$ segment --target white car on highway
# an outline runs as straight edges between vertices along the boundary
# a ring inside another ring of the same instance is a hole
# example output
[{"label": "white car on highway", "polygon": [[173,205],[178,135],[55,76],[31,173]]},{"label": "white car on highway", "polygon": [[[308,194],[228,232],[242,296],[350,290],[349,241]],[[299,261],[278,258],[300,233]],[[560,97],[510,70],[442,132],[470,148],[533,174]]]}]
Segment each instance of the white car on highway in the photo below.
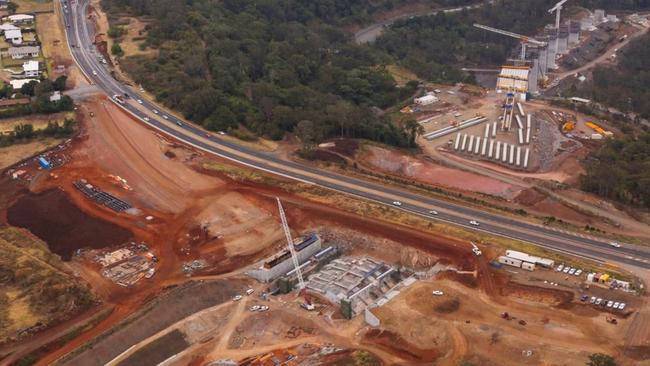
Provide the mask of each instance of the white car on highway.
[{"label": "white car on highway", "polygon": [[471,220],[470,222],[469,220],[469,224],[470,224],[474,226],[480,226],[480,223],[475,220]]},{"label": "white car on highway", "polygon": [[150,122],[149,121],[151,120],[147,117],[143,117],[144,121]]},{"label": "white car on highway", "polygon": [[402,203],[398,201],[393,201],[392,204],[399,207],[400,206],[402,206]]},{"label": "white car on highway", "polygon": [[443,296],[444,294],[444,292],[439,290],[434,290],[433,292],[432,290],[432,295],[437,296]]},{"label": "white car on highway", "polygon": [[154,109],[151,111],[155,114],[156,114],[160,113],[155,109]]},{"label": "white car on highway", "polygon": [[619,310],[623,310],[626,306],[626,304],[624,303],[620,303],[619,307],[618,308]]},{"label": "white car on highway", "polygon": [[97,74],[98,73],[94,70],[93,69],[92,74],[96,76]]},{"label": "white car on highway", "polygon": [[430,210],[429,212],[428,210],[429,214],[434,215],[438,215],[438,212],[434,210]]},{"label": "white car on highway", "polygon": [[168,120],[168,116],[163,114],[162,117],[167,120]]},{"label": "white car on highway", "polygon": [[143,104],[143,101],[141,99],[137,99],[137,101],[139,104]]},{"label": "white car on highway", "polygon": [[620,248],[622,246],[619,243],[615,242],[610,242],[609,245],[616,248]]},{"label": "white car on highway", "polygon": [[234,296],[232,300],[236,302],[236,301],[240,301],[242,299],[242,295],[238,295]]}]

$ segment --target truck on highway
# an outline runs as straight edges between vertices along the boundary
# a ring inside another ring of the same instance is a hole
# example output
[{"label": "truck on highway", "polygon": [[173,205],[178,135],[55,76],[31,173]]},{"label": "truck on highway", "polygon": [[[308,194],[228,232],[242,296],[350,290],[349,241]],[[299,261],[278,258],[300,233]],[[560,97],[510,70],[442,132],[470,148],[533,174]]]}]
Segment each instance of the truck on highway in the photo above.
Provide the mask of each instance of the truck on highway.
[{"label": "truck on highway", "polygon": [[115,94],[114,96],[113,94],[113,99],[117,102],[121,104],[123,104],[125,103],[124,99],[121,95]]}]

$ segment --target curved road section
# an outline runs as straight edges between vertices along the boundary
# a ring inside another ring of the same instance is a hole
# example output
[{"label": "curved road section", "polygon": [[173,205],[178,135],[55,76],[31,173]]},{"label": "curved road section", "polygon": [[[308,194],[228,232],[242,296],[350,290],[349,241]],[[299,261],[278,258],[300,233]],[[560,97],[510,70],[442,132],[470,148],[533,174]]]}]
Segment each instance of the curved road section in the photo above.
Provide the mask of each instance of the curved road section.
[{"label": "curved road section", "polygon": [[[171,115],[162,115],[157,106],[139,95],[131,88],[116,81],[100,61],[101,57],[94,48],[90,29],[86,21],[88,0],[79,0],[62,10],[66,34],[72,55],[83,73],[100,89],[110,96],[127,94],[131,97],[120,103],[115,103],[147,125],[180,141],[212,154],[252,168],[290,179],[315,185],[383,204],[431,219],[446,222],[470,229],[531,243],[550,250],[598,261],[650,269],[650,248],[625,244],[620,248],[613,248],[606,241],[576,233],[566,232],[465,206],[368,181],[339,174],[286,160],[221,139]],[[479,226],[470,224],[471,219],[478,221]],[[434,215],[430,214],[431,209],[438,212]]]}]

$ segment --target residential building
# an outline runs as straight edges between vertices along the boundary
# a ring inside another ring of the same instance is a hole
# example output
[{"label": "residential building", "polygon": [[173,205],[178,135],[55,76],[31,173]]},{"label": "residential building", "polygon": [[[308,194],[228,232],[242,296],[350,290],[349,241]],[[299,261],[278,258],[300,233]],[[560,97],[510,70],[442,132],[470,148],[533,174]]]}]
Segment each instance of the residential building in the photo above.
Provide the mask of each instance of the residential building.
[{"label": "residential building", "polygon": [[17,79],[13,80],[10,80],[10,84],[14,90],[18,90],[22,88],[22,86],[30,82],[34,81],[38,83],[40,81],[36,79]]},{"label": "residential building", "polygon": [[0,31],[4,32],[8,30],[15,30],[20,29],[14,25],[10,23],[4,22],[6,23],[1,24],[0,27]]},{"label": "residential building", "polygon": [[18,45],[22,44],[22,33],[20,29],[11,29],[13,30],[8,30],[4,32],[4,33],[6,40],[14,45]]},{"label": "residential building", "polygon": [[8,0],[0,0],[0,9],[6,9],[8,6]]},{"label": "residential building", "polygon": [[53,91],[49,98],[50,103],[51,102],[55,102],[61,100],[61,95],[60,91]]},{"label": "residential building", "polygon": [[9,56],[13,59],[34,58],[39,56],[40,50],[40,46],[23,46],[21,47],[10,47],[7,52]]},{"label": "residential building", "polygon": [[34,15],[26,14],[13,14],[15,15],[11,15],[7,16],[7,18],[11,23],[16,24],[26,24],[33,23],[35,18],[34,19]]},{"label": "residential building", "polygon": [[23,64],[24,76],[29,78],[32,77],[38,77],[40,73],[39,70],[39,62],[37,61],[28,61],[24,63]]}]

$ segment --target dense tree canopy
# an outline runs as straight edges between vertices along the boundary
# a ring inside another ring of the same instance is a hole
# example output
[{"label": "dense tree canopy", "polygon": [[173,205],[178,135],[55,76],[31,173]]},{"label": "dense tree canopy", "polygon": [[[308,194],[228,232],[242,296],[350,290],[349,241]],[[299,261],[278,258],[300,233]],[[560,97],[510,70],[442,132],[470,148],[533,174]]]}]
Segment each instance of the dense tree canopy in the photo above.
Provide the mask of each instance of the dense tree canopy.
[{"label": "dense tree canopy", "polygon": [[646,118],[650,118],[650,61],[650,33],[632,42],[619,53],[618,62],[615,67],[600,67],[594,71],[594,80],[581,90],[581,94],[610,106],[615,107],[623,111],[636,111]]},{"label": "dense tree canopy", "polygon": [[186,117],[212,130],[223,130],[242,125],[257,133],[273,138],[281,138],[285,131],[291,131],[301,120],[310,120],[314,125],[318,136],[340,135],[366,138],[400,146],[409,144],[406,132],[371,111],[371,107],[386,108],[414,93],[414,87],[398,89],[390,75],[382,66],[387,60],[384,55],[368,47],[362,47],[349,43],[349,35],[330,23],[358,13],[359,1],[254,0],[194,1],[159,0],[155,2],[114,0],[108,3],[132,4],[140,12],[152,13],[155,20],[149,32],[148,45],[160,49],[157,57],[129,57],[121,63],[140,83],[168,106],[183,112]]}]

